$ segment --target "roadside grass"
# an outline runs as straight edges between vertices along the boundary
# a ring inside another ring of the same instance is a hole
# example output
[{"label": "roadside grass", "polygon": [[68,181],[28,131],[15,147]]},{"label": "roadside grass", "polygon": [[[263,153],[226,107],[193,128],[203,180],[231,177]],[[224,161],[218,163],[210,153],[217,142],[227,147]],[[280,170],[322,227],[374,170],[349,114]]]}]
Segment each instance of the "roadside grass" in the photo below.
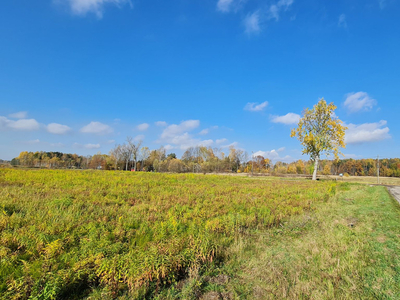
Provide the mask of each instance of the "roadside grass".
[{"label": "roadside grass", "polygon": [[254,230],[248,231],[235,241],[229,249],[229,259],[221,266],[210,269],[202,275],[194,274],[185,282],[180,290],[175,287],[169,289],[160,294],[158,299],[283,299],[400,299],[400,209],[398,203],[389,195],[384,187],[373,187],[357,184],[343,184],[338,186],[338,194],[323,203],[316,203],[311,212],[289,218],[280,226],[266,230]]}]

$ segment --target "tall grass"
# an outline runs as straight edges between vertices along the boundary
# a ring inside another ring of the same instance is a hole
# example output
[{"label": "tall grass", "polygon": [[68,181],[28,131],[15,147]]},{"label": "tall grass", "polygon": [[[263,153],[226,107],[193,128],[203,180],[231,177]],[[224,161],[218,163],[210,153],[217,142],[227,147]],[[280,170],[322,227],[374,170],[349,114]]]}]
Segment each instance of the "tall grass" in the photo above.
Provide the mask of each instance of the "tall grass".
[{"label": "tall grass", "polygon": [[309,210],[314,202],[326,200],[335,187],[331,184],[306,181],[266,181],[217,176],[117,172],[48,170],[22,170],[0,169],[0,294],[5,299],[72,299],[87,296],[94,290],[104,290],[114,297],[125,295],[134,298],[144,297],[148,293],[185,277],[190,271],[224,258],[226,249],[245,229],[263,229],[278,225],[284,218]]}]

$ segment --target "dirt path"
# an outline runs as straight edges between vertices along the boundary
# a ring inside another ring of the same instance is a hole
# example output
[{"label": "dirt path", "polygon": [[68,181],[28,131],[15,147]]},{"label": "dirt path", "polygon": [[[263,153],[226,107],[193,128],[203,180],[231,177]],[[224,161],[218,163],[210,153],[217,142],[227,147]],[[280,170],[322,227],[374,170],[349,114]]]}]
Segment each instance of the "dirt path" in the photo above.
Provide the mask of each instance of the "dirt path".
[{"label": "dirt path", "polygon": [[387,186],[388,191],[392,194],[395,199],[400,203],[400,186]]}]

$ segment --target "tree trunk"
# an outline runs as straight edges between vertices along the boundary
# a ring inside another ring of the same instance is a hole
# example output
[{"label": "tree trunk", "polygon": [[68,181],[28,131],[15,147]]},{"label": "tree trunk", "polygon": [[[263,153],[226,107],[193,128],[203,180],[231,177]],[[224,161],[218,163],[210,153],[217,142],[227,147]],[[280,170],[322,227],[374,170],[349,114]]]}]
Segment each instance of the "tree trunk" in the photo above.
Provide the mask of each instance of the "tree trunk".
[{"label": "tree trunk", "polygon": [[136,173],[136,169],[137,163],[136,158],[134,161],[134,170]]},{"label": "tree trunk", "polygon": [[318,155],[315,159],[314,169],[313,174],[312,180],[316,180],[317,178],[317,174],[319,159]]}]

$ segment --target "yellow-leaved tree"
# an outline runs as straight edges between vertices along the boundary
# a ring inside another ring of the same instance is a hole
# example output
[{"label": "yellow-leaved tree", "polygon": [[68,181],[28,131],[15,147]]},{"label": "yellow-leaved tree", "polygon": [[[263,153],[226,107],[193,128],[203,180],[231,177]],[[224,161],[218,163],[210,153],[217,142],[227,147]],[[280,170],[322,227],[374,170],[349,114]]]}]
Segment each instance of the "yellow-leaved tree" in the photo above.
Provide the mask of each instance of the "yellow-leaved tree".
[{"label": "yellow-leaved tree", "polygon": [[319,160],[322,154],[328,155],[333,154],[337,161],[339,158],[339,154],[343,154],[339,151],[339,148],[345,148],[344,138],[347,127],[343,126],[343,122],[336,117],[334,113],[336,106],[332,103],[329,104],[322,98],[311,110],[307,108],[303,113],[303,116],[301,117],[297,128],[292,129],[291,133],[291,137],[297,137],[303,147],[303,154],[308,154],[314,162],[313,180],[316,180]]}]

